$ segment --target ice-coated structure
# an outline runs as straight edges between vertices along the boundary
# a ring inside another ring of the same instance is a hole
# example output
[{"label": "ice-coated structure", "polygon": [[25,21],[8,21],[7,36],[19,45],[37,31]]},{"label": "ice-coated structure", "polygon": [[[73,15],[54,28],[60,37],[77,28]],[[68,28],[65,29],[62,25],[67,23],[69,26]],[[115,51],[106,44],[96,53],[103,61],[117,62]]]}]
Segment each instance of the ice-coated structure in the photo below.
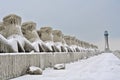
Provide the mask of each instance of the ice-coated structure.
[{"label": "ice-coated structure", "polygon": [[53,30],[52,35],[53,33],[53,40],[55,44],[55,45],[59,50],[61,52],[67,52],[67,49],[64,43],[62,43],[63,39],[63,35],[61,31],[59,30]]},{"label": "ice-coated structure", "polygon": [[39,36],[41,39],[41,40],[45,42],[45,43],[49,48],[52,52],[61,52],[59,50],[55,45],[53,41],[53,39],[52,28],[50,27],[41,27],[39,31],[38,32]]},{"label": "ice-coated structure", "polygon": [[64,36],[65,39],[67,43],[72,51],[73,52],[80,52],[82,48],[81,49],[81,44],[79,43],[80,41],[74,36]]},{"label": "ice-coated structure", "polygon": [[18,16],[14,14],[10,14],[10,15],[4,17],[3,19],[3,23],[4,29],[3,30],[5,31],[1,31],[1,33],[7,40],[5,41],[9,42],[7,43],[13,47],[11,48],[15,50],[12,52],[29,52],[36,49],[34,49],[34,48],[29,41],[25,38],[24,37],[21,30],[21,17]]},{"label": "ice-coated structure", "polygon": [[21,28],[22,30],[22,32],[26,39],[28,39],[32,44],[37,52],[49,52],[50,50],[40,38],[36,30],[36,23],[31,21],[27,22],[25,22],[23,23]]},{"label": "ice-coated structure", "polygon": [[50,27],[49,26],[45,27],[41,27],[40,30],[36,30],[36,23],[32,21],[23,22],[25,23],[21,24],[22,20],[20,16],[13,14],[11,14],[4,17],[2,22],[0,22],[0,53],[6,53],[23,52],[29,52],[33,51],[38,52],[83,52],[88,51],[86,52],[93,51],[97,51],[98,49],[98,47],[96,45],[88,43],[89,42],[82,41],[78,39],[74,36],[66,35],[63,34],[61,30],[54,30]]},{"label": "ice-coated structure", "polygon": [[14,52],[13,48],[12,47],[8,42],[6,38],[5,37],[4,38],[5,34],[4,32],[5,28],[2,22],[0,22],[0,52],[2,53],[6,53],[4,52],[8,53],[9,51],[9,53]]},{"label": "ice-coated structure", "polygon": [[70,47],[71,45],[71,39],[69,35],[64,35],[64,40],[65,40],[68,51],[69,52],[74,52],[72,48]]}]

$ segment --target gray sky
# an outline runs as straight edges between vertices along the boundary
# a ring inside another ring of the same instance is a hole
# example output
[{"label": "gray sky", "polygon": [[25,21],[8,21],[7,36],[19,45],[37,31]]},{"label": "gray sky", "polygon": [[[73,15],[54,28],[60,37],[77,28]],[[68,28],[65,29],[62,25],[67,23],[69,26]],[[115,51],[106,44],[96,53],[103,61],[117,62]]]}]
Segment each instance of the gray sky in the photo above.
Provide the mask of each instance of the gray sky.
[{"label": "gray sky", "polygon": [[[120,49],[120,26],[120,0],[0,0],[0,16],[1,22],[3,17],[9,14],[14,13],[22,17],[22,21],[35,21],[37,24],[37,29],[38,29],[43,26],[50,26],[54,29],[58,29],[62,30],[63,33],[67,34],[74,35],[81,40],[82,40],[98,44],[98,46],[102,46],[99,48],[104,48],[104,40],[103,42],[104,37],[103,35],[105,30],[109,30],[108,31],[110,35],[110,41],[109,41],[112,48],[113,49]],[[115,44],[116,42],[116,46]]]}]

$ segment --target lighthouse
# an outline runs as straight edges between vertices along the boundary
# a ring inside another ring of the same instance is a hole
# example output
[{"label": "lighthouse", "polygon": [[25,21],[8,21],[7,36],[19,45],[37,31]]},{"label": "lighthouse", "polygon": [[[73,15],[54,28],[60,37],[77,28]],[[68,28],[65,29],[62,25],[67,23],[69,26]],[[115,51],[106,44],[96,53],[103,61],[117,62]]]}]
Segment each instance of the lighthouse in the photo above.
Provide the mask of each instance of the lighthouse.
[{"label": "lighthouse", "polygon": [[109,36],[108,31],[106,31],[104,32],[105,42],[105,52],[110,52],[108,39],[108,34]]}]

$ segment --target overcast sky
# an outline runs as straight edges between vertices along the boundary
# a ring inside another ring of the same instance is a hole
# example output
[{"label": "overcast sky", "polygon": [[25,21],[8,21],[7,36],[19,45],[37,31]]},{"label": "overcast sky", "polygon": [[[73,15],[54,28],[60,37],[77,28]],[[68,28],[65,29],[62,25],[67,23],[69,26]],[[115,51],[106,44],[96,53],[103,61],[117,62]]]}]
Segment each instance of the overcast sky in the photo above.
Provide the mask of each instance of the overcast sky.
[{"label": "overcast sky", "polygon": [[109,41],[111,49],[120,49],[120,0],[0,0],[0,21],[2,21],[2,18],[7,15],[13,13],[18,15],[22,17],[22,20],[23,22],[28,21],[33,21],[37,23],[37,29],[44,26],[50,26],[54,29],[58,29],[62,30],[63,33],[66,34],[74,35],[81,40],[87,41],[89,42],[98,44],[98,45],[102,50],[104,47],[104,35],[103,35],[105,30],[108,30],[109,34],[110,41]]}]

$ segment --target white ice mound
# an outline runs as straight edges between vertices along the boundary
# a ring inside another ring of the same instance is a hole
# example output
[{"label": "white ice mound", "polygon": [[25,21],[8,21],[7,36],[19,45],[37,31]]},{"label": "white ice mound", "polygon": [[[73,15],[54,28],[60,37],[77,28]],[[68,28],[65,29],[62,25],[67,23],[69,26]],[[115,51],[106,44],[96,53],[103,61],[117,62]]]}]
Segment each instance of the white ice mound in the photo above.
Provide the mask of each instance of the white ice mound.
[{"label": "white ice mound", "polygon": [[56,64],[55,66],[54,64],[54,69],[58,70],[65,69],[65,64]]},{"label": "white ice mound", "polygon": [[41,68],[33,66],[30,66],[27,71],[28,74],[38,75],[42,75],[43,72]]}]

